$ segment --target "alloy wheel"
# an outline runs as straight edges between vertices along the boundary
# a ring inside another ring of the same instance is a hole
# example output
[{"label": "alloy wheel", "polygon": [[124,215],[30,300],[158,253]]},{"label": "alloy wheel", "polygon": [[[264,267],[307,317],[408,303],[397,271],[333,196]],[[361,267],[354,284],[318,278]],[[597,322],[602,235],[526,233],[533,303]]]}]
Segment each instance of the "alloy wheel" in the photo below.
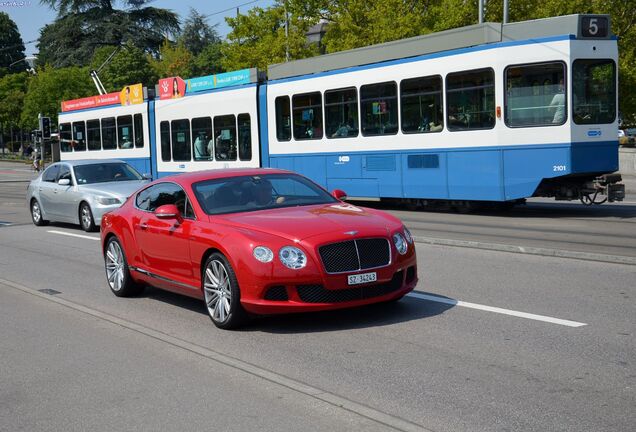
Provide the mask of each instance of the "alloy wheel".
[{"label": "alloy wheel", "polygon": [[108,283],[113,291],[120,291],[124,282],[124,269],[125,263],[122,251],[120,246],[116,241],[112,241],[108,246],[106,254],[106,268]]},{"label": "alloy wheel", "polygon": [[205,271],[204,288],[205,301],[210,315],[215,322],[223,323],[227,319],[231,311],[232,292],[228,273],[223,263],[218,260],[212,260],[208,265]]}]

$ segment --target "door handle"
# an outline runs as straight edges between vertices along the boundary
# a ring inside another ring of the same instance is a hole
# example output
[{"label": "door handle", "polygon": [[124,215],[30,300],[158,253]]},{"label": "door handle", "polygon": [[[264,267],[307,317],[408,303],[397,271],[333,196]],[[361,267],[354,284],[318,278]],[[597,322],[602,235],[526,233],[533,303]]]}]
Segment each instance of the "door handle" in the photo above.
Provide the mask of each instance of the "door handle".
[{"label": "door handle", "polygon": [[59,190],[55,189],[53,191],[56,195],[58,191]]},{"label": "door handle", "polygon": [[140,229],[145,230],[147,229],[148,225],[145,223],[140,223],[139,226]]}]

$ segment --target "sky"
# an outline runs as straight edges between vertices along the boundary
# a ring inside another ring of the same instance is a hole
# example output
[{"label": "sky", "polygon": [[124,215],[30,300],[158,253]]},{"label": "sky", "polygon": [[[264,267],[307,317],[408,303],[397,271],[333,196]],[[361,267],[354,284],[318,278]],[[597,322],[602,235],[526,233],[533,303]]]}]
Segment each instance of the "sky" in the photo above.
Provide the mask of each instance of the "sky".
[{"label": "sky", "polygon": [[[169,9],[178,14],[181,21],[185,20],[192,8],[205,15],[214,14],[207,18],[210,25],[218,24],[216,29],[223,38],[230,30],[223,17],[236,15],[236,7],[240,6],[240,12],[245,13],[253,7],[267,7],[273,4],[273,0],[189,0],[153,0],[149,5],[153,7]],[[54,21],[57,13],[47,6],[40,4],[40,0],[0,0],[0,12],[6,12],[17,25],[26,49],[25,54],[30,56],[37,52],[36,43],[26,43],[30,41],[35,41],[39,38],[40,30],[43,26]],[[112,0],[114,7],[121,8],[121,2]]]}]

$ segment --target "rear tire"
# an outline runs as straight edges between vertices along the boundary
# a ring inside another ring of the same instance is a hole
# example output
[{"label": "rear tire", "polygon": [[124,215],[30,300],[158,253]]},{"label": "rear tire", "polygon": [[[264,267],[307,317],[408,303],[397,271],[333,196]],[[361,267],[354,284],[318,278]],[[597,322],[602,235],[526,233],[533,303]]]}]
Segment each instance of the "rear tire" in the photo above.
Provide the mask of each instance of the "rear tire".
[{"label": "rear tire", "polygon": [[42,210],[39,203],[36,198],[32,198],[30,206],[31,214],[34,225],[39,226],[43,226],[48,225],[49,221],[44,219],[43,220]]},{"label": "rear tire", "polygon": [[92,232],[96,230],[96,227],[94,221],[93,215],[89,205],[83,201],[79,208],[79,214],[80,224],[83,230],[87,232]]},{"label": "rear tire", "polygon": [[108,283],[111,290],[117,297],[128,297],[140,294],[145,287],[134,282],[129,271],[127,261],[120,243],[116,237],[111,237],[107,243],[104,255],[105,267]]},{"label": "rear tire", "polygon": [[216,327],[223,329],[234,329],[245,323],[247,315],[240,302],[240,290],[235,273],[225,256],[220,253],[214,253],[206,260],[202,275],[202,285],[206,307],[209,316]]}]

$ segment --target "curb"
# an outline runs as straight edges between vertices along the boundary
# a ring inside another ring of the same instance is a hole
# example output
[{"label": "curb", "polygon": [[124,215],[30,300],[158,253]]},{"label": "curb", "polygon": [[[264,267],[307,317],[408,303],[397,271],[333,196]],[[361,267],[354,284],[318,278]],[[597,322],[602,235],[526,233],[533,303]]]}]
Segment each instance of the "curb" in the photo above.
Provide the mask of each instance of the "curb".
[{"label": "curb", "polygon": [[610,263],[615,264],[632,265],[636,266],[636,257],[614,255],[593,253],[534,247],[520,246],[472,241],[444,239],[414,236],[414,240],[419,243],[434,245],[471,248],[477,249],[542,256],[563,258]]}]

